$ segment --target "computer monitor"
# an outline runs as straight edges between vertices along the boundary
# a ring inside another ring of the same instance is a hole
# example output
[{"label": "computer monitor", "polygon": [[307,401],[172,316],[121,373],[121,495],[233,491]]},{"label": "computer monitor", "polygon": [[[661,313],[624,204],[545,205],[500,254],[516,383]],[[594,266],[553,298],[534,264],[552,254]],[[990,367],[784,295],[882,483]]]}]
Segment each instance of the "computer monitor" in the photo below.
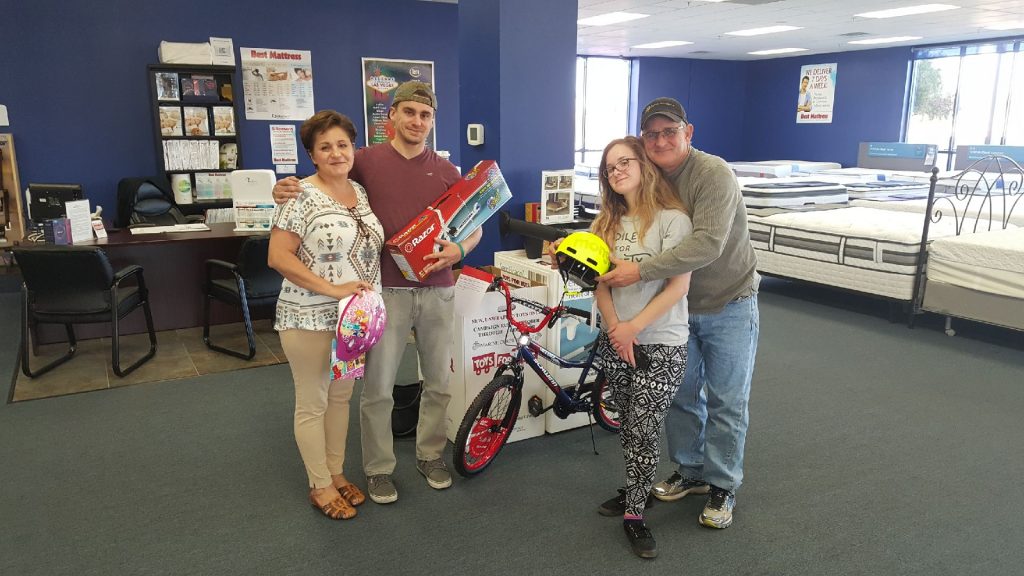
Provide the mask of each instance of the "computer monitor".
[{"label": "computer monitor", "polygon": [[29,217],[31,221],[40,222],[46,220],[65,217],[66,213],[65,202],[84,199],[82,188],[80,184],[40,184],[30,183],[28,188],[29,204]]}]

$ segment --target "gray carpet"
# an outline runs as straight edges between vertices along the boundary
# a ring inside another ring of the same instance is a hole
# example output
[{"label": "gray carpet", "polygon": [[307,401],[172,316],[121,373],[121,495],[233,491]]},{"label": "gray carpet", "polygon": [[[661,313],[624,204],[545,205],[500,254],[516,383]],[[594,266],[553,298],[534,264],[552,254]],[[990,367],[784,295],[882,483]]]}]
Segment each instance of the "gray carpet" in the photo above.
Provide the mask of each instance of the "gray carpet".
[{"label": "gray carpet", "polygon": [[[762,338],[752,397],[745,484],[739,494],[735,526],[722,532],[698,527],[699,498],[655,506],[647,515],[662,552],[658,559],[646,562],[631,555],[619,521],[596,515],[596,505],[614,493],[623,471],[616,437],[595,429],[600,455],[594,456],[586,429],[510,444],[487,473],[442,492],[432,491],[415,472],[412,442],[398,442],[400,501],[387,507],[366,503],[352,522],[330,522],[306,504],[305,478],[291,432],[292,389],[286,365],[0,406],[0,574],[460,574],[713,574],[792,575],[1021,573],[1024,503],[1021,412],[1024,408],[1024,347],[1016,333],[960,324],[957,338],[946,337],[931,318],[915,331],[886,321],[883,304],[796,285],[770,282],[762,294]],[[12,373],[17,342],[17,294],[0,294],[0,373]],[[357,424],[352,427],[349,474],[360,483]]]}]

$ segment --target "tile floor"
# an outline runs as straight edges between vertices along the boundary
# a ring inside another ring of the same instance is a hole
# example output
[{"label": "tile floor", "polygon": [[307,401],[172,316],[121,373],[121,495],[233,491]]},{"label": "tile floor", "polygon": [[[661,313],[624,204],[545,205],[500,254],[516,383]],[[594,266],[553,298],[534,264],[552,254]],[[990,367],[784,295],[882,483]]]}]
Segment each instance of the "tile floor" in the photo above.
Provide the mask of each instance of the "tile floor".
[{"label": "tile floor", "polygon": [[[157,332],[157,350],[154,357],[123,378],[118,377],[112,372],[110,338],[105,338],[80,341],[75,356],[64,364],[37,378],[28,378],[18,369],[12,401],[28,400],[158,381],[169,380],[287,362],[277,334],[272,327],[272,320],[259,320],[254,322],[256,341],[256,355],[252,360],[246,361],[208,349],[202,342],[202,327]],[[244,352],[247,348],[244,326],[240,323],[211,326],[211,340],[220,346]],[[145,333],[121,337],[121,365],[127,367],[148,350],[148,337]],[[66,351],[66,344],[40,345],[39,356],[31,357],[32,366],[40,366]]]}]

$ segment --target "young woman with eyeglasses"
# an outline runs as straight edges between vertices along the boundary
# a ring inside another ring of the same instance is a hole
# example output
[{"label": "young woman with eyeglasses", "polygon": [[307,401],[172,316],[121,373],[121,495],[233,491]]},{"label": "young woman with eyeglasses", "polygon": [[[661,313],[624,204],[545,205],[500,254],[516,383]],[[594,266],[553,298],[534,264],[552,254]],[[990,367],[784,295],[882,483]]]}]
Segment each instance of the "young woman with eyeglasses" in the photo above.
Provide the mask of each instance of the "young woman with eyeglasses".
[{"label": "young woman with eyeglasses", "polygon": [[[613,400],[622,415],[621,441],[625,458],[626,484],[618,496],[603,503],[598,510],[602,515],[623,517],[624,528],[634,552],[641,557],[652,558],[657,555],[655,540],[644,522],[644,514],[660,456],[659,441],[660,428],[685,371],[686,347],[688,336],[686,298],[691,274],[687,273],[664,280],[643,281],[620,289],[599,284],[595,294],[602,321],[602,331],[598,344]],[[590,229],[606,241],[616,258],[637,262],[651,258],[677,245],[693,228],[683,205],[646,154],[642,140],[631,136],[610,143],[604,150],[599,175],[602,201],[600,213]]]},{"label": "young woman with eyeglasses", "polygon": [[302,181],[299,195],[275,207],[268,263],[284,276],[275,321],[293,376],[295,391],[294,433],[309,481],[309,503],[331,519],[347,519],[357,515],[354,507],[366,501],[363,492],[345,478],[343,468],[354,379],[331,380],[331,346],[338,319],[338,301],[359,291],[381,289],[380,256],[384,241],[383,227],[371,210],[363,187],[348,178],[354,162],[356,131],[350,119],[330,109],[312,115],[300,128],[300,138],[316,169],[316,174]]}]

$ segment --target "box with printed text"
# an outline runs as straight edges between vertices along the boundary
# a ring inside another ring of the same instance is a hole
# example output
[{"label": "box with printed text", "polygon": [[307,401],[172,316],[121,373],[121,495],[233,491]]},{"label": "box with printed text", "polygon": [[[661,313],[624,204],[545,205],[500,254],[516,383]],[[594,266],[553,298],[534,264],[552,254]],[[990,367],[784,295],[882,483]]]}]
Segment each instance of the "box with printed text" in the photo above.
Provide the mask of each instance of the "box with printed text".
[{"label": "box with printed text", "polygon": [[437,249],[436,239],[461,242],[477,229],[511,198],[511,193],[496,163],[488,160],[480,162],[404,228],[386,242],[386,248],[398,265],[405,278],[412,281],[422,281],[426,276],[423,270],[429,262],[423,258]]}]

